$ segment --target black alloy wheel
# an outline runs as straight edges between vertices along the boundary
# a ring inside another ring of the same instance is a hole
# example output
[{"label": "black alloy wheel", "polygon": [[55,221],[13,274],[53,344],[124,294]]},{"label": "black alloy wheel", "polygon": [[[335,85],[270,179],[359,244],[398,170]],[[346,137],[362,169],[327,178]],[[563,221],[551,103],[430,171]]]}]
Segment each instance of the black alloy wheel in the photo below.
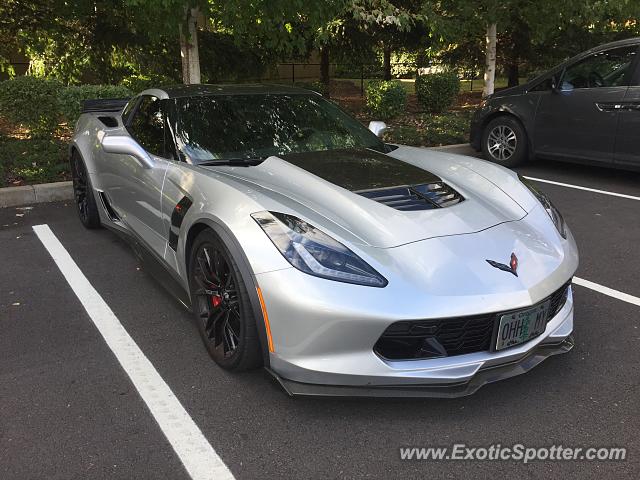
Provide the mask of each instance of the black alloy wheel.
[{"label": "black alloy wheel", "polygon": [[80,220],[86,228],[93,229],[100,227],[101,223],[92,187],[84,162],[78,153],[74,152],[71,158],[71,170],[73,183],[74,197],[75,202]]},{"label": "black alloy wheel", "polygon": [[224,368],[231,370],[246,370],[260,366],[261,356],[256,327],[244,282],[233,259],[221,241],[210,230],[206,230],[197,237],[191,250],[190,269],[190,283],[193,309],[199,331],[206,347],[215,362]]}]

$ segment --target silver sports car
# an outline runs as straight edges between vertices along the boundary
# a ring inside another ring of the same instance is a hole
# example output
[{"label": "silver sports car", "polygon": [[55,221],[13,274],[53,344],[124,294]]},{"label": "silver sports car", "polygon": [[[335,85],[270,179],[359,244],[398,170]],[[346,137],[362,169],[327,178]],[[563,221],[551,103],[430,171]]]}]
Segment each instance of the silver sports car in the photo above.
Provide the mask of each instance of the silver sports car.
[{"label": "silver sports car", "polygon": [[484,384],[526,372],[549,356],[569,351],[572,347],[573,307],[571,279],[579,264],[576,244],[560,213],[543,193],[508,169],[478,159],[385,143],[378,137],[385,124],[373,121],[369,129],[317,93],[283,86],[212,86],[200,85],[147,90],[130,100],[88,100],[77,124],[70,151],[76,201],[81,222],[88,228],[106,226],[127,236],[141,256],[158,267],[156,276],[192,311],[204,344],[217,365],[235,371],[265,366],[290,394],[313,395],[453,396],[470,394]]}]

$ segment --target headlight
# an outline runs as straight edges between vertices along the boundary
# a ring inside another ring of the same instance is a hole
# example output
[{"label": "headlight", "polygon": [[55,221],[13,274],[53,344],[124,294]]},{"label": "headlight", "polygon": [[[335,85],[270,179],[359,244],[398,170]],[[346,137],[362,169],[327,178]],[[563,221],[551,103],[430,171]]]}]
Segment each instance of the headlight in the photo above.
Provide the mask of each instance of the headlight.
[{"label": "headlight", "polygon": [[536,188],[533,184],[520,175],[518,175],[520,180],[537,198],[552,220],[561,236],[566,239],[567,238],[566,225],[564,220],[559,210],[555,207],[547,196]]},{"label": "headlight", "polygon": [[387,285],[387,280],[345,246],[299,218],[287,214],[266,211],[251,214],[285,258],[296,268],[308,274],[332,280],[374,287],[383,287]]}]

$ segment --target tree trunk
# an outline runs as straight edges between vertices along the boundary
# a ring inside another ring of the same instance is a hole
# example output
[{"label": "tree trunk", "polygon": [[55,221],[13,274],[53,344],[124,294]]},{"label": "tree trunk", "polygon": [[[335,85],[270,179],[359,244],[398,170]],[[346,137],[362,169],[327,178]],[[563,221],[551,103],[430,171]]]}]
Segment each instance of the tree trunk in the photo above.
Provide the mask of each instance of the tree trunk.
[{"label": "tree trunk", "polygon": [[180,39],[183,81],[184,84],[197,84],[201,83],[197,30],[197,20],[199,13],[197,8],[186,8],[186,33],[184,30],[184,26],[180,24]]},{"label": "tree trunk", "polygon": [[383,78],[386,82],[392,79],[391,71],[391,47],[385,44],[383,47]]},{"label": "tree trunk", "polygon": [[324,46],[320,48],[320,81],[328,87],[330,83],[330,52],[328,46]]},{"label": "tree trunk", "polygon": [[492,23],[487,26],[486,43],[486,58],[484,78],[483,98],[494,93],[496,64],[496,33],[497,27],[496,23]]},{"label": "tree trunk", "polygon": [[518,86],[519,84],[519,67],[517,63],[513,63],[509,65],[508,64],[507,70],[508,68],[508,87]]}]

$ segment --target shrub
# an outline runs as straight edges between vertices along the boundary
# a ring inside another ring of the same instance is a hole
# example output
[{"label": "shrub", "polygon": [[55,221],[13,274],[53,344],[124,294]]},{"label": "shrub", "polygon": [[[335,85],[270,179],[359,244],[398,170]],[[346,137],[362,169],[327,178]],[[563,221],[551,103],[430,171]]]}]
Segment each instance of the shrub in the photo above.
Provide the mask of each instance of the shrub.
[{"label": "shrub", "polygon": [[295,82],[295,86],[313,91],[319,93],[324,96],[328,96],[329,92],[329,87],[325,84],[319,81],[315,81],[313,82]]},{"label": "shrub", "polygon": [[468,136],[471,111],[464,111],[460,112],[450,112],[438,115],[425,115],[422,119],[426,126],[425,142],[429,146],[447,145],[465,143],[469,141],[469,136]]},{"label": "shrub", "polygon": [[132,75],[123,79],[120,84],[135,94],[137,94],[147,89],[153,88],[157,88],[178,83],[170,77],[163,75],[158,75],[154,74],[148,75]]},{"label": "shrub", "polygon": [[73,128],[81,112],[83,101],[88,99],[109,98],[128,98],[132,96],[132,92],[125,86],[104,85],[83,85],[79,86],[70,86],[62,88],[58,97],[59,107],[62,117],[67,123],[69,127]]},{"label": "shrub", "polygon": [[56,80],[39,78],[31,76],[21,76],[13,79],[0,82],[0,114],[10,122],[30,130],[33,136],[38,137],[50,135],[57,127],[60,117],[60,112],[58,96],[63,87],[62,83]]},{"label": "shrub", "polygon": [[429,112],[438,113],[442,112],[452,105],[460,89],[460,81],[456,73],[452,72],[443,72],[441,73],[433,73],[418,76],[415,82],[415,89],[418,101],[423,108]]},{"label": "shrub", "polygon": [[401,52],[396,53],[394,52],[391,58],[391,73],[393,78],[413,78],[415,75],[417,70],[416,61],[417,56],[415,53]]},{"label": "shrub", "polygon": [[365,88],[365,101],[368,112],[376,118],[386,120],[393,118],[405,110],[407,101],[407,96],[404,88],[401,83],[392,81],[370,81]]},{"label": "shrub", "polygon": [[389,142],[414,146],[435,146],[465,143],[469,141],[468,132],[468,126],[472,112],[470,109],[458,112],[447,112],[440,114],[422,114],[415,120],[415,124],[403,124],[391,126],[385,135],[385,140]]},{"label": "shrub", "polygon": [[42,183],[59,181],[67,179],[69,167],[68,158],[68,144],[62,140],[42,138],[33,138],[21,139],[9,137],[0,137],[0,187],[7,185]]}]

